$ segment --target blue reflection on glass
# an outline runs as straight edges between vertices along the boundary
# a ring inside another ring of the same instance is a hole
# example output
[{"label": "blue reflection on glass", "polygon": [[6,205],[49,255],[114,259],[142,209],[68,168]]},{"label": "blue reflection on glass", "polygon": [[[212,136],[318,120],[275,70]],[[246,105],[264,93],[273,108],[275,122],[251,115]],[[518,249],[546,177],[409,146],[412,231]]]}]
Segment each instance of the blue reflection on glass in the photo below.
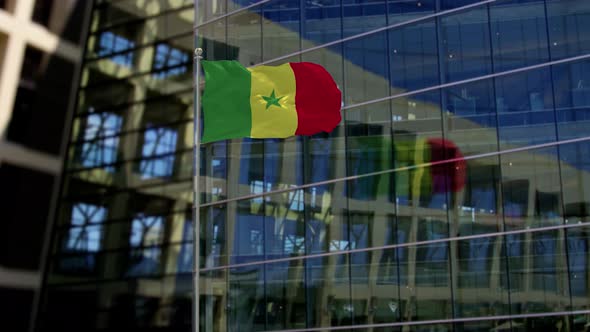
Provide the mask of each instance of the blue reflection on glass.
[{"label": "blue reflection on glass", "polygon": [[66,242],[66,248],[70,250],[78,251],[95,252],[99,251],[101,244],[102,227],[101,223],[105,220],[107,211],[106,208],[100,206],[82,203],[77,203],[72,207],[71,223],[72,227],[68,230],[68,238]]},{"label": "blue reflection on glass", "polygon": [[486,75],[491,73],[491,58],[489,38],[489,31],[487,10],[485,7],[454,15],[442,17],[441,21],[441,45],[440,56],[442,57],[444,68],[444,78],[445,82],[457,81],[468,78]]},{"label": "blue reflection on glass", "polygon": [[590,131],[590,61],[586,60],[567,64],[552,66],[556,106],[559,136],[560,139],[567,139],[579,137],[585,137]]},{"label": "blue reflection on glass", "polygon": [[177,133],[174,129],[159,127],[161,128],[147,128],[144,134],[144,141],[142,151],[142,158],[144,158],[140,163],[140,172],[143,179],[158,177],[167,177],[172,175],[174,170],[174,163],[175,157],[174,153],[176,149]]},{"label": "blue reflection on glass", "polygon": [[533,256],[532,277],[533,275],[532,285],[533,289],[537,289],[547,291],[555,291],[557,288],[557,281],[558,273],[556,264],[557,246],[557,238],[555,233],[543,233],[539,234],[535,234],[533,242]]},{"label": "blue reflection on glass", "polygon": [[552,89],[550,77],[549,69],[542,69],[496,78],[496,101],[499,123],[499,133],[501,144],[520,144],[524,145],[537,144],[554,141],[556,137],[555,124],[555,115],[553,107],[553,96]]},{"label": "blue reflection on glass", "polygon": [[549,44],[551,48],[551,56],[553,60],[584,54],[590,53],[590,40],[588,32],[590,29],[590,2],[583,0],[567,0],[565,1],[547,1],[547,16],[549,31]]},{"label": "blue reflection on glass", "polygon": [[159,216],[150,216],[138,213],[132,221],[131,226],[131,231],[129,243],[132,248],[138,248],[131,251],[131,265],[126,274],[129,276],[147,275],[157,273],[159,266],[161,251],[161,245],[163,238],[164,227],[163,226],[163,217]]},{"label": "blue reflection on glass", "polygon": [[102,168],[110,172],[114,170],[113,166],[108,166],[116,161],[117,157],[117,152],[119,140],[119,136],[113,136],[120,132],[122,121],[122,116],[115,114],[106,112],[104,113],[94,113],[89,115],[86,119],[86,125],[83,138],[85,140],[81,148],[80,159],[83,165],[87,167],[94,167],[108,164]]},{"label": "blue reflection on glass", "polygon": [[588,242],[588,235],[585,231],[581,230],[577,231],[568,232],[567,241],[568,257],[570,280],[570,287],[573,296],[584,298],[588,298],[588,276],[589,274],[587,260],[590,253]]},{"label": "blue reflection on glass", "polygon": [[101,206],[85,203],[77,203],[73,205],[71,215],[71,225],[66,237],[64,244],[64,250],[69,253],[77,253],[77,255],[69,255],[61,258],[59,264],[60,268],[66,271],[71,272],[75,271],[80,272],[88,272],[94,270],[96,263],[96,254],[101,248],[101,244],[103,232],[103,226],[102,224],[107,217],[107,209]]},{"label": "blue reflection on glass", "polygon": [[154,57],[153,68],[156,72],[152,73],[155,78],[161,79],[186,73],[188,68],[189,56],[187,53],[172,47],[166,44],[159,44],[156,48]]},{"label": "blue reflection on glass", "polygon": [[490,276],[490,266],[492,254],[492,246],[495,238],[491,237],[486,237],[484,238],[477,238],[460,242],[460,259],[465,262],[465,266],[464,271],[462,271],[463,276],[459,279],[462,287],[483,288],[489,287]]},{"label": "blue reflection on glass", "polygon": [[498,72],[531,65],[548,61],[549,57],[547,43],[547,30],[544,9],[544,5],[542,1],[535,1],[528,5],[514,4],[521,1],[501,1],[493,4],[490,8],[491,34],[493,47],[494,63],[494,71]]},{"label": "blue reflection on glass", "polygon": [[302,37],[313,42],[320,44],[340,39],[342,38],[341,18],[341,7],[340,0],[306,0],[304,4],[304,18],[302,21]]},{"label": "blue reflection on glass", "polygon": [[436,7],[435,3],[438,2],[435,0],[387,0],[387,6],[389,14],[389,19],[388,23],[393,24],[401,22],[406,21],[413,18],[434,13]]},{"label": "blue reflection on glass", "polygon": [[[189,219],[184,221],[184,224],[182,234],[182,244],[178,255],[177,268],[178,274],[183,272],[187,273],[192,272],[193,264],[193,232],[194,232],[192,220]],[[207,241],[212,238],[207,237]],[[214,237],[217,234],[213,234]],[[209,221],[209,218],[206,220]]]},{"label": "blue reflection on glass", "polygon": [[372,30],[385,26],[387,22],[386,17],[386,7],[385,0],[360,1],[350,0],[343,0],[342,3],[343,29],[343,37],[346,37]]},{"label": "blue reflection on glass", "polygon": [[[99,42],[98,56],[105,56],[114,53],[123,52],[131,49],[135,46],[134,42],[122,36],[109,31],[101,32]],[[118,54],[110,57],[111,60],[117,64],[129,67],[133,65],[134,56],[134,52],[126,52],[128,53]]]},{"label": "blue reflection on glass", "polygon": [[398,29],[390,30],[389,35],[389,53],[391,69],[391,85],[393,89],[402,89],[398,92],[410,91],[435,85],[439,83],[439,75],[438,54],[435,24],[434,20],[423,23],[409,26]]}]

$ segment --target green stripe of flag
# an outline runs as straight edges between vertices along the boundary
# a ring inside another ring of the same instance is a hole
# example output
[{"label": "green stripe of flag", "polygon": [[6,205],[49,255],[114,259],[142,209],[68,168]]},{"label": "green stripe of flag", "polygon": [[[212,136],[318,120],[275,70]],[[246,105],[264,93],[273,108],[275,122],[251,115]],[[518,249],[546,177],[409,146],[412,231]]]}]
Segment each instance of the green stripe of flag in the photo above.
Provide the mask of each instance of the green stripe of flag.
[{"label": "green stripe of flag", "polygon": [[[251,78],[250,72],[237,61],[201,61],[202,65],[205,71],[205,80],[206,88],[202,98],[202,105],[206,126],[204,125],[202,143],[226,139],[248,137],[250,136],[252,123],[250,104]],[[228,94],[231,98],[227,98]]]}]

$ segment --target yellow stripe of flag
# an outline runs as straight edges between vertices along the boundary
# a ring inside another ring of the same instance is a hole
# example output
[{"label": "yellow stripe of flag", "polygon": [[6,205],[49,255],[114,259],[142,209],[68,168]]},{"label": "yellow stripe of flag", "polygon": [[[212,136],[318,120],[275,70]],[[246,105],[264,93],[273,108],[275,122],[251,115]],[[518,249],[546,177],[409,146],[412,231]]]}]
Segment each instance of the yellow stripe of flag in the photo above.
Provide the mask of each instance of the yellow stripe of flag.
[{"label": "yellow stripe of flag", "polygon": [[251,92],[250,97],[252,120],[251,137],[255,138],[274,137],[288,137],[294,135],[298,125],[298,121],[295,102],[296,83],[294,73],[289,63],[275,67],[267,66],[261,66],[248,69],[251,73]]}]

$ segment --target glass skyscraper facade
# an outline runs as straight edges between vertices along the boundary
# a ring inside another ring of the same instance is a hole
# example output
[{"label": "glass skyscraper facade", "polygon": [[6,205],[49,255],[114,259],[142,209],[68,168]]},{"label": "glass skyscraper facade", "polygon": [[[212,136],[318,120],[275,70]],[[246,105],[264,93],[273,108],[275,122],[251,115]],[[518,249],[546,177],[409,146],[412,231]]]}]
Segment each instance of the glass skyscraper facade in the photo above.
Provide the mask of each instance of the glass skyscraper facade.
[{"label": "glass skyscraper facade", "polygon": [[266,1],[224,0],[193,1],[95,1],[60,200],[37,325],[39,330],[84,331],[189,331],[191,324],[192,235],[193,51],[195,44],[203,48],[205,60],[234,59],[247,66],[303,61],[321,64],[331,73],[343,93],[343,121],[332,133],[285,139],[243,139],[204,144],[200,149],[200,331],[588,331],[590,318],[590,0],[270,0]]}]

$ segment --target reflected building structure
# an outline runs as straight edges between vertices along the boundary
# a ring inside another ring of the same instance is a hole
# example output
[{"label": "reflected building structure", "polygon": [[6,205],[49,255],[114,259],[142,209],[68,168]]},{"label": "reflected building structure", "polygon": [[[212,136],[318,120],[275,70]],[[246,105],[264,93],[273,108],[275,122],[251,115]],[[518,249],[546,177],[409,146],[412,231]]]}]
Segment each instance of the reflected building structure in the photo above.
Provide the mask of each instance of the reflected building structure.
[{"label": "reflected building structure", "polygon": [[56,221],[37,326],[39,330],[187,330],[191,329],[193,81],[193,44],[203,47],[206,60],[236,59],[246,66],[309,60],[322,65],[332,74],[343,93],[343,121],[332,133],[285,139],[241,139],[206,144],[201,147],[200,331],[505,331],[586,331],[590,325],[589,260],[590,120],[590,2],[583,0],[365,0],[198,1],[195,18],[192,1],[173,0],[147,1],[95,1]]}]

